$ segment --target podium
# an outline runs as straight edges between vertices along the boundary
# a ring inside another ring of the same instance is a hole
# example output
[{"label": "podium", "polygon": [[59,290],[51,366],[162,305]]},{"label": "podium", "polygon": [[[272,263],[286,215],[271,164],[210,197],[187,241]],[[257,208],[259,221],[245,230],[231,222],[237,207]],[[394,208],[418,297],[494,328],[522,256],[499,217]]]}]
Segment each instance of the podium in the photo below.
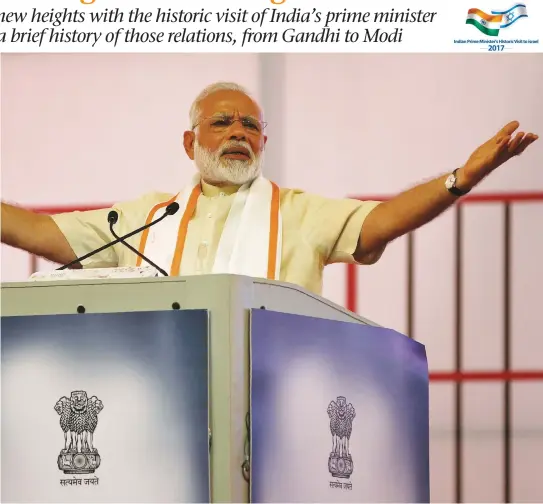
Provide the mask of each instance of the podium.
[{"label": "podium", "polygon": [[424,346],[394,331],[382,327],[295,285],[232,275],[211,275],[190,277],[12,283],[2,285],[2,402],[1,501],[19,502],[429,502],[428,368]]}]

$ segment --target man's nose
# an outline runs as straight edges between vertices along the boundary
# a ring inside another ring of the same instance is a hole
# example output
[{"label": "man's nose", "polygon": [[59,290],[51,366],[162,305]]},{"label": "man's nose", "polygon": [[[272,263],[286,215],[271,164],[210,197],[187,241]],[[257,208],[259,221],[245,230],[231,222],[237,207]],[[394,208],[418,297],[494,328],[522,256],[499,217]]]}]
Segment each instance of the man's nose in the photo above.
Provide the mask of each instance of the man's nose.
[{"label": "man's nose", "polygon": [[230,127],[228,135],[230,139],[235,140],[241,141],[242,140],[246,140],[246,133],[245,129],[242,124],[242,121],[236,118],[232,123]]}]

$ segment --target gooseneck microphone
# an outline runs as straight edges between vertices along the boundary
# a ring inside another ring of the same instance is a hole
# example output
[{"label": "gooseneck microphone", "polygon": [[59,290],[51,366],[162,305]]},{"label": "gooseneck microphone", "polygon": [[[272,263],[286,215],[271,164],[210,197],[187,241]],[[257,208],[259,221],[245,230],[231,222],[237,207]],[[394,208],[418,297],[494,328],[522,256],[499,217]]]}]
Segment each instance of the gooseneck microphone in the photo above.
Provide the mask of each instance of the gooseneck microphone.
[{"label": "gooseneck microphone", "polygon": [[170,215],[174,215],[180,208],[178,202],[173,202],[167,206],[164,214],[151,222],[139,228],[108,243],[97,249],[90,252],[89,253],[77,258],[69,263],[57,268],[57,270],[63,270],[71,267],[90,257],[135,235],[147,229],[160,222]]},{"label": "gooseneck microphone", "polygon": [[165,270],[164,270],[157,265],[124,240],[124,238],[118,236],[112,227],[117,223],[119,215],[117,211],[113,210],[108,213],[108,220],[110,227],[110,231],[112,235],[135,254],[152,266],[165,276],[169,276],[168,275]]}]

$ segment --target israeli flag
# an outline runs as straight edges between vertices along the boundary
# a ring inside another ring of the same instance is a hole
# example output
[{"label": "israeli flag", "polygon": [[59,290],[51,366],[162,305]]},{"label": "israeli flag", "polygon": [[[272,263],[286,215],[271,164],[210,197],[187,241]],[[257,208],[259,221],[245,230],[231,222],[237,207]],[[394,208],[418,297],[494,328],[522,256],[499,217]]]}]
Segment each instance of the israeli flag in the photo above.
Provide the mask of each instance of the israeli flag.
[{"label": "israeli flag", "polygon": [[502,21],[500,27],[500,29],[509,27],[510,26],[519,19],[524,17],[528,17],[527,13],[526,4],[517,4],[507,10],[501,11],[492,11],[492,15],[502,15]]}]

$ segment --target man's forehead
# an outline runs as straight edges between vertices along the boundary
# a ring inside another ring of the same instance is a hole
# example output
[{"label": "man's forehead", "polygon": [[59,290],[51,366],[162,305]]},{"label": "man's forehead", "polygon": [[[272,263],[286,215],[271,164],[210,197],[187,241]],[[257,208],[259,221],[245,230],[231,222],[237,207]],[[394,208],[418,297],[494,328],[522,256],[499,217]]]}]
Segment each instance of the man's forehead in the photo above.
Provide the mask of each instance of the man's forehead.
[{"label": "man's forehead", "polygon": [[238,91],[222,90],[211,94],[203,99],[200,104],[201,111],[204,116],[210,116],[223,113],[228,114],[233,114],[248,115],[257,117],[261,117],[261,112],[260,108],[256,102],[248,96]]}]

